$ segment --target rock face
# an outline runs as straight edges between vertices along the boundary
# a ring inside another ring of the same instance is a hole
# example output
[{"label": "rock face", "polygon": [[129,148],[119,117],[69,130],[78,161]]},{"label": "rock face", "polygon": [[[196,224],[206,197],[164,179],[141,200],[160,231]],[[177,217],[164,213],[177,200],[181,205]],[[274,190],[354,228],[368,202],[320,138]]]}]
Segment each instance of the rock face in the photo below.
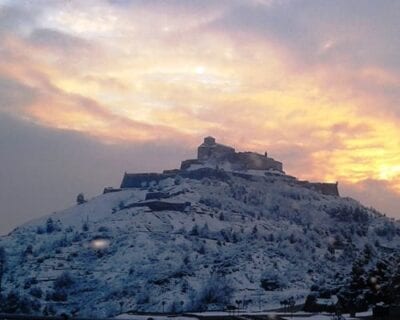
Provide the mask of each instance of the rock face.
[{"label": "rock face", "polygon": [[176,175],[160,175],[132,187],[98,196],[81,205],[35,220],[16,229],[10,235],[0,238],[0,247],[5,248],[6,266],[2,279],[2,295],[7,298],[1,308],[5,311],[57,314],[65,313],[80,316],[106,317],[129,311],[168,311],[221,309],[237,300],[245,301],[249,311],[279,306],[279,301],[292,297],[302,303],[312,287],[329,288],[341,285],[351,271],[352,262],[368,248],[370,264],[400,247],[400,227],[397,223],[351,199],[326,195],[304,186],[292,177],[272,173],[260,176],[218,170],[211,168],[201,168]]}]

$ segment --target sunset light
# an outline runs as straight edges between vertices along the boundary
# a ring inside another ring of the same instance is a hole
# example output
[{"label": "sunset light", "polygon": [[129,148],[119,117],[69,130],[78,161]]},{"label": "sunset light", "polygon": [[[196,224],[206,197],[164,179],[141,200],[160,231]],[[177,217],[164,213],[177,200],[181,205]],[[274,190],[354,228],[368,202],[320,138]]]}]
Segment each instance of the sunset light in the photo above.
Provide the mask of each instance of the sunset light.
[{"label": "sunset light", "polygon": [[[44,7],[22,1],[15,10],[28,21],[15,28],[10,24],[2,26],[0,68],[1,82],[6,84],[1,93],[2,112],[18,119],[51,129],[75,132],[103,143],[115,145],[174,141],[186,148],[193,148],[200,137],[210,134],[221,136],[232,145],[261,152],[267,149],[287,162],[289,172],[305,179],[342,181],[350,186],[372,180],[385,182],[390,191],[399,195],[400,131],[398,110],[400,78],[397,68],[389,65],[397,53],[395,39],[391,39],[384,26],[375,29],[367,15],[355,18],[349,13],[341,18],[349,27],[342,33],[343,26],[332,22],[337,13],[332,3],[332,15],[323,7],[316,7],[322,18],[307,21],[299,17],[291,21],[290,29],[283,28],[279,19],[284,19],[287,10],[294,12],[298,5],[289,1],[211,2],[206,6],[157,2],[138,3],[127,1],[55,1]],[[2,0],[1,16],[13,15],[13,2]],[[381,39],[375,45],[367,40],[375,36]],[[313,10],[308,3],[301,10]],[[276,14],[276,20],[267,20]]]},{"label": "sunset light", "polygon": [[400,0],[0,0],[0,320],[66,320],[71,319],[108,320],[290,320],[400,319]]}]

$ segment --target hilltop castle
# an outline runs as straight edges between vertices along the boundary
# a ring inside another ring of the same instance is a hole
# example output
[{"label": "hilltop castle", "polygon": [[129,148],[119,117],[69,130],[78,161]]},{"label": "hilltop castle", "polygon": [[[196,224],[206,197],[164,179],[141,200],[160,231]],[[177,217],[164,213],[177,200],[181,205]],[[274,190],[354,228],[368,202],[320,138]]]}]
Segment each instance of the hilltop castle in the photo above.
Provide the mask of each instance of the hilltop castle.
[{"label": "hilltop castle", "polygon": [[121,189],[106,188],[104,192],[112,192],[127,188],[139,188],[154,182],[158,182],[164,179],[178,176],[192,178],[201,178],[201,173],[198,169],[207,170],[208,174],[216,176],[226,171],[232,172],[232,174],[246,174],[250,175],[255,174],[260,175],[279,175],[295,184],[311,189],[326,195],[339,196],[338,183],[314,183],[306,181],[302,181],[285,174],[282,163],[271,158],[265,153],[264,155],[253,152],[237,152],[232,147],[217,143],[215,138],[209,136],[205,138],[202,144],[198,147],[196,159],[182,160],[180,169],[168,170],[164,170],[163,173],[139,173],[131,174],[125,173],[121,185]]},{"label": "hilltop castle", "polygon": [[215,138],[209,136],[209,137],[204,138],[204,142],[198,147],[197,159],[184,160],[181,165],[181,170],[189,169],[191,166],[202,165],[221,168],[227,168],[231,170],[274,170],[283,173],[283,167],[282,163],[273,159],[268,157],[266,153],[263,155],[253,152],[236,152],[234,148],[217,143]]}]

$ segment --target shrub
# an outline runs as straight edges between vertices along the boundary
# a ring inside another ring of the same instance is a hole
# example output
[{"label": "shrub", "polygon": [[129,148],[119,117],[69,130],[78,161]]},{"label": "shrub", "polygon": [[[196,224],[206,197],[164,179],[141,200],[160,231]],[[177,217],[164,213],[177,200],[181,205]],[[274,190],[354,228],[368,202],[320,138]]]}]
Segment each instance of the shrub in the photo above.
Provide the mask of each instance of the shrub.
[{"label": "shrub", "polygon": [[3,298],[1,302],[0,308],[2,312],[7,313],[20,313],[27,314],[31,313],[32,307],[32,300],[31,300],[24,296],[20,296],[19,293],[15,292],[16,291],[12,291],[8,293],[8,295]]},{"label": "shrub", "polygon": [[36,232],[38,234],[44,234],[45,233],[45,229],[41,226],[38,226]]},{"label": "shrub", "polygon": [[287,284],[285,280],[282,275],[280,275],[278,271],[271,268],[270,270],[266,270],[262,275],[260,281],[260,285],[264,290],[268,291],[272,291],[286,287]]},{"label": "shrub", "polygon": [[317,298],[315,294],[311,294],[307,296],[303,309],[304,311],[309,312],[315,312],[316,307],[317,303]]},{"label": "shrub", "polygon": [[89,226],[88,222],[84,222],[82,226],[82,231],[86,232],[89,231]]},{"label": "shrub", "polygon": [[212,208],[216,208],[220,209],[222,208],[222,204],[218,198],[212,197],[201,197],[199,201],[201,203]]},{"label": "shrub", "polygon": [[184,179],[180,176],[176,176],[175,180],[174,178],[174,183],[175,185],[179,185],[182,184],[183,180]]},{"label": "shrub", "polygon": [[37,298],[41,298],[43,294],[43,292],[41,288],[37,287],[33,287],[29,292],[30,295]]},{"label": "shrub", "polygon": [[74,283],[74,281],[72,277],[68,272],[64,272],[55,280],[53,285],[54,289],[58,289],[67,288],[71,287]]},{"label": "shrub", "polygon": [[47,233],[51,233],[57,230],[56,229],[56,228],[52,218],[48,218],[46,222],[46,231]]},{"label": "shrub", "polygon": [[66,293],[65,289],[59,288],[55,290],[54,290],[51,295],[51,300],[56,301],[67,301],[67,296],[68,298],[67,291]]},{"label": "shrub", "polygon": [[137,296],[136,303],[140,305],[142,304],[146,304],[150,302],[150,298],[148,294],[146,293],[141,293]]},{"label": "shrub", "polygon": [[29,244],[23,253],[23,256],[32,255],[33,253],[33,246],[30,244]]},{"label": "shrub", "polygon": [[199,234],[198,228],[197,224],[195,224],[190,232],[190,235],[194,236],[198,236]]},{"label": "shrub", "polygon": [[32,287],[31,286],[38,283],[36,279],[37,278],[27,278],[24,282],[24,289],[28,289]]},{"label": "shrub", "polygon": [[201,311],[207,310],[208,305],[214,305],[219,307],[223,307],[228,304],[231,298],[232,294],[232,289],[229,285],[225,278],[221,277],[212,276],[209,280],[205,282],[204,286],[200,289],[198,293],[191,297],[192,303],[191,309]]},{"label": "shrub", "polygon": [[205,247],[203,246],[201,246],[198,251],[198,253],[204,255],[206,252]]},{"label": "shrub", "polygon": [[98,228],[98,232],[108,232],[109,230],[107,227],[103,226],[102,226]]},{"label": "shrub", "polygon": [[79,193],[77,196],[77,199],[76,200],[78,205],[81,205],[87,202],[85,199],[84,195],[83,193]]},{"label": "shrub", "polygon": [[55,315],[56,313],[54,306],[50,304],[51,305],[46,305],[43,310],[43,314],[44,316]]}]

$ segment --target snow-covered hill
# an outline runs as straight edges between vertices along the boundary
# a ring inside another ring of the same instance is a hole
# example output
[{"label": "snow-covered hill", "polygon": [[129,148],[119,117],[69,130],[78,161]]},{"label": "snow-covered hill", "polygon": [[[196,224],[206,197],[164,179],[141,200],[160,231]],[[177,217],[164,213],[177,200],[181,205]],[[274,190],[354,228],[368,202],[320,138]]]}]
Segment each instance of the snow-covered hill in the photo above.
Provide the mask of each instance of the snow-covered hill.
[{"label": "snow-covered hill", "polygon": [[101,195],[85,203],[31,222],[16,229],[10,235],[0,238],[0,246],[5,249],[5,269],[2,279],[2,295],[14,295],[19,304],[16,309],[25,307],[34,313],[66,313],[82,315],[110,316],[129,311],[171,311],[217,309],[230,304],[245,304],[249,309],[256,310],[279,304],[282,299],[292,297],[299,301],[304,299],[312,286],[328,287],[340,284],[350,272],[352,261],[367,250],[374,260],[400,247],[400,226],[393,221],[351,199],[324,195],[303,187],[284,175],[267,174],[263,176],[228,173],[211,174],[215,169],[201,169],[191,178],[183,178],[178,175],[147,186]]}]

